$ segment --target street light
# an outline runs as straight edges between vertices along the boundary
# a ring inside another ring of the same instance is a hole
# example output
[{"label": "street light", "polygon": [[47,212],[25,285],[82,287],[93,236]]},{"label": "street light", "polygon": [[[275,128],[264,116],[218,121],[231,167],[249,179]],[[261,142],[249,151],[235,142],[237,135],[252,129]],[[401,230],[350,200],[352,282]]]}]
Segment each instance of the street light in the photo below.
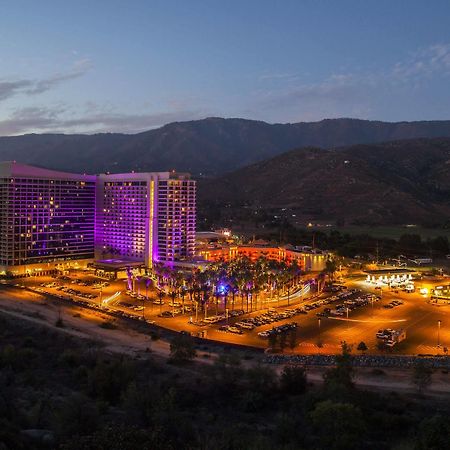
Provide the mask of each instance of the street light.
[{"label": "street light", "polygon": [[437,344],[437,347],[440,348],[440,334],[441,320],[438,320],[438,329],[437,342],[438,340]]},{"label": "street light", "polygon": [[319,336],[319,340],[318,347],[322,346],[321,345],[321,319],[319,316],[318,321]]},{"label": "street light", "polygon": [[143,308],[142,313],[143,321],[145,321],[145,302],[144,300],[146,299],[142,298],[142,304]]}]

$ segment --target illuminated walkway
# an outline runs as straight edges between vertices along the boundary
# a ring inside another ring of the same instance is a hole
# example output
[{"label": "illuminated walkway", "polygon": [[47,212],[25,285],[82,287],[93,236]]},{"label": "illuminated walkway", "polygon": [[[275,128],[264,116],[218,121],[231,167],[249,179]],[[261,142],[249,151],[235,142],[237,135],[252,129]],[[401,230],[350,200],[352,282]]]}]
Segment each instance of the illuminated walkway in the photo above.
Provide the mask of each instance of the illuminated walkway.
[{"label": "illuminated walkway", "polygon": [[406,319],[396,319],[388,320],[390,319],[377,320],[373,320],[353,319],[348,318],[332,317],[327,317],[328,319],[344,321],[352,322],[371,323],[384,323],[389,322],[393,323],[402,322],[406,322]]}]

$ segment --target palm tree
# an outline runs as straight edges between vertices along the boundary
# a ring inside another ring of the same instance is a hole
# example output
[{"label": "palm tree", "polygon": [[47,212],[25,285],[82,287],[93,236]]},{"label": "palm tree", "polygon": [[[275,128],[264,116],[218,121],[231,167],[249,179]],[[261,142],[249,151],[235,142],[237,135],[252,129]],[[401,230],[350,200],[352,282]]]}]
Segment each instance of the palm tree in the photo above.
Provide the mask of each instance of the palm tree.
[{"label": "palm tree", "polygon": [[160,309],[160,314],[162,311],[162,305],[163,301],[164,293],[162,289],[159,289],[158,292],[159,303]]},{"label": "palm tree", "polygon": [[185,299],[186,293],[187,291],[185,286],[183,284],[180,289],[180,294],[182,302],[182,311],[183,315],[185,311]]},{"label": "palm tree", "polygon": [[295,259],[293,259],[289,267],[289,271],[292,277],[292,280],[294,285],[298,284],[298,282],[299,278],[302,273],[301,267],[298,265],[298,261]]},{"label": "palm tree", "polygon": [[[248,313],[248,296],[247,292],[248,284],[251,280],[250,262],[248,258],[242,257],[233,261],[233,269],[232,267],[234,282],[236,287],[239,294],[241,298],[241,308],[242,310],[246,309]],[[244,296],[247,296],[247,303],[246,308],[244,308]]]},{"label": "palm tree", "polygon": [[336,273],[337,267],[337,265],[335,259],[334,259],[328,258],[325,263],[325,267],[324,271],[327,275],[329,279],[330,282],[333,282],[335,273]]},{"label": "palm tree", "polygon": [[157,279],[157,283],[158,287],[162,286],[163,282],[163,274],[165,270],[164,264],[163,264],[160,262],[154,262],[153,267],[152,269],[154,274]]},{"label": "palm tree", "polygon": [[198,295],[198,300],[205,314],[206,319],[209,298],[210,286],[210,279],[211,275],[207,268],[206,270],[199,272],[197,275],[198,289],[197,287]]}]

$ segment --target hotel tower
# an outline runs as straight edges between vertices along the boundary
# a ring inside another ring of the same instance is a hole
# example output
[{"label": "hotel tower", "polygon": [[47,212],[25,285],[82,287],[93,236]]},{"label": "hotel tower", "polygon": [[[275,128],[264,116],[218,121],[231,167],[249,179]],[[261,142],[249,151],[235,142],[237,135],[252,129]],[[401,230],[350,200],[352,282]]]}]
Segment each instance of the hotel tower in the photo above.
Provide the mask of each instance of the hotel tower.
[{"label": "hotel tower", "polygon": [[169,265],[191,259],[195,252],[196,200],[196,184],[189,175],[169,172],[81,175],[62,172],[11,162],[0,162],[0,271],[17,275],[46,273],[56,269],[85,266],[94,260],[107,265],[152,267],[154,260]]},{"label": "hotel tower", "polygon": [[155,172],[149,173],[104,174],[98,176],[96,192],[96,224],[95,255],[96,261],[109,260],[119,260],[141,262],[147,267],[151,267],[154,261],[158,261],[167,264],[188,260],[195,254],[196,198],[196,182],[190,179],[190,175],[171,172]]},{"label": "hotel tower", "polygon": [[93,259],[95,204],[95,176],[81,175],[50,170],[12,162],[0,162],[0,271],[11,271],[17,274],[37,274],[52,270],[58,266],[62,268],[66,267],[68,261],[89,260]]}]

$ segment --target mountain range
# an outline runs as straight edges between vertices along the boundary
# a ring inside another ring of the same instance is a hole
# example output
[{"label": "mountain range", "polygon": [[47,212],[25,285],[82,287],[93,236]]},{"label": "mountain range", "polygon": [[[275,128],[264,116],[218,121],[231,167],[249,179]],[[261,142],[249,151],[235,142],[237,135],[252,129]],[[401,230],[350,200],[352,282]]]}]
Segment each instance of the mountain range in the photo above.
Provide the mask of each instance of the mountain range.
[{"label": "mountain range", "polygon": [[450,138],[445,138],[394,141],[386,143],[357,145],[330,150],[309,147],[291,151],[213,179],[199,181],[199,204],[201,208],[218,210],[225,205],[228,217],[235,217],[246,208],[249,217],[256,211],[269,211],[273,214],[281,214],[298,224],[321,222],[349,224],[405,224],[444,225],[450,221]]},{"label": "mountain range", "polygon": [[55,169],[86,173],[171,170],[188,171],[195,176],[216,176],[275,156],[294,148],[311,146],[325,149],[350,145],[376,143],[404,139],[450,137],[450,121],[429,121],[393,123],[351,119],[332,119],[315,122],[304,122],[288,124],[270,124],[259,121],[238,119],[208,118],[201,120],[171,123],[159,128],[132,135],[108,133],[91,135],[33,134],[0,138],[0,160],[13,160]]}]

